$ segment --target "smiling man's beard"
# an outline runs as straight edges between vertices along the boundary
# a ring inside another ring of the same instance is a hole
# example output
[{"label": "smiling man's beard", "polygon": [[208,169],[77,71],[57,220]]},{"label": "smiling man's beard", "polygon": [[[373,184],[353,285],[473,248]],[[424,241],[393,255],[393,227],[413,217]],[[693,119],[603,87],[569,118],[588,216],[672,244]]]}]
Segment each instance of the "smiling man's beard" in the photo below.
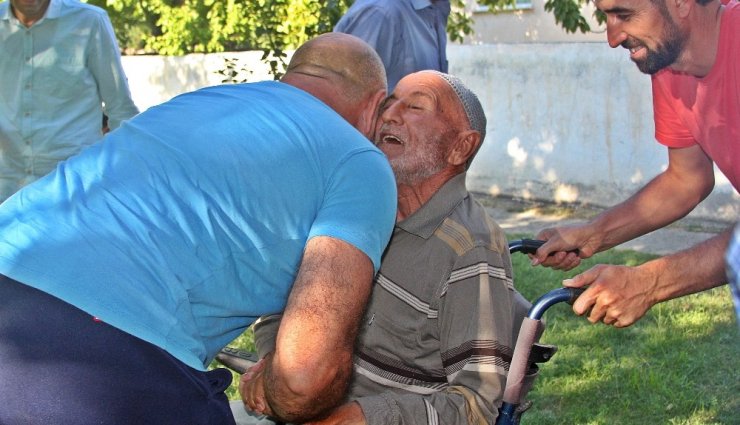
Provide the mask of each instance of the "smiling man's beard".
[{"label": "smiling man's beard", "polygon": [[681,37],[670,39],[655,50],[651,50],[646,47],[647,53],[644,59],[638,60],[633,60],[640,71],[646,74],[654,74],[663,69],[673,64],[681,53],[685,40]]},{"label": "smiling man's beard", "polygon": [[404,152],[404,155],[389,160],[390,164],[398,184],[413,186],[438,173],[447,166],[446,159],[446,153],[443,147],[446,142],[443,135],[438,135],[436,138],[425,143],[422,146],[416,145],[412,152]]},{"label": "smiling man's beard", "polygon": [[641,72],[652,75],[676,62],[684,47],[687,36],[681,32],[679,28],[669,14],[664,4],[662,4],[661,12],[666,22],[663,33],[663,42],[654,50],[649,49],[644,43],[640,43],[646,50],[646,54],[644,59],[637,60],[633,59],[636,65]]}]

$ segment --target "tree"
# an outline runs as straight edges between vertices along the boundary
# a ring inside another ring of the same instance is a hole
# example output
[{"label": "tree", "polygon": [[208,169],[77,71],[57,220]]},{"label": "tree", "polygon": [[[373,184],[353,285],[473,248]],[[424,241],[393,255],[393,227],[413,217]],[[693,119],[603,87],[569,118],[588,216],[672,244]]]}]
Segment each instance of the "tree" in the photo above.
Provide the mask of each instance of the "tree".
[{"label": "tree", "polygon": [[[277,78],[281,75],[285,65],[285,52],[295,48],[313,36],[330,31],[354,0],[86,0],[108,11],[120,45],[126,54],[141,53],[167,55],[181,55],[191,53],[208,53],[228,51],[261,50],[263,54],[262,60],[269,64],[273,75]],[[545,9],[553,13],[557,22],[568,32],[587,32],[591,29],[580,11],[581,6],[590,0],[546,0]],[[464,11],[465,0],[451,0],[453,8],[448,25],[448,32],[452,41],[462,41],[465,36],[472,33],[472,17]],[[488,6],[495,11],[514,5],[515,0],[478,0],[479,4]]]},{"label": "tree", "polygon": [[[591,29],[585,17],[581,13],[581,8],[592,0],[546,0],[544,4],[544,9],[549,12],[553,13],[556,23],[560,25],[566,32],[571,33],[579,32],[584,33],[588,33]],[[476,0],[478,4],[487,6],[494,11],[501,11],[511,7],[515,6],[516,0]],[[596,16],[597,22],[602,23],[605,21],[605,15],[597,11]],[[453,0],[453,3],[464,4],[464,0]]]},{"label": "tree", "polygon": [[208,53],[228,51],[263,50],[263,60],[269,64],[274,74],[279,74],[286,50],[293,49],[315,35],[330,31],[335,23],[350,4],[351,0],[112,0],[86,0],[90,3],[102,7],[108,11],[120,45],[126,54],[137,53],[168,55],[181,55],[191,53]]}]

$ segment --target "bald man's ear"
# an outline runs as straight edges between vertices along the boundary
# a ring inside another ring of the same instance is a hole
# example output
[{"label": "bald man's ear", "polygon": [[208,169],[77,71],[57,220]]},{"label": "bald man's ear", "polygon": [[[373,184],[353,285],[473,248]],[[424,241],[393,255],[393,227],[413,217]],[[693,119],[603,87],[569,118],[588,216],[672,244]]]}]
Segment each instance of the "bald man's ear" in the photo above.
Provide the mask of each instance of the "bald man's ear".
[{"label": "bald man's ear", "polygon": [[358,122],[357,129],[369,139],[373,141],[378,116],[378,112],[380,104],[386,97],[386,89],[381,89],[369,97],[366,101],[365,107],[361,112]]},{"label": "bald man's ear", "polygon": [[448,163],[455,166],[464,165],[473,157],[481,144],[480,133],[474,130],[466,130],[468,131],[461,132],[448,153],[447,158]]}]

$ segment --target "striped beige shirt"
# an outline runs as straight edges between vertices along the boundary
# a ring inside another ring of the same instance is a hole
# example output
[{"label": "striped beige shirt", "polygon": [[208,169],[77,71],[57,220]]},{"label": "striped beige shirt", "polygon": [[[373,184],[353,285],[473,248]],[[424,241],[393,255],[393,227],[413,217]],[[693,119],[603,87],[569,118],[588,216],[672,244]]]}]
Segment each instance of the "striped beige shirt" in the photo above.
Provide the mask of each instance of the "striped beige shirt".
[{"label": "striped beige shirt", "polygon": [[355,373],[349,394],[361,404],[368,424],[468,424],[471,411],[481,412],[488,423],[493,423],[501,399],[515,339],[515,327],[528,308],[516,299],[512,283],[512,266],[504,233],[467,191],[463,173],[450,180],[435,196],[413,215],[398,224],[383,258],[360,334],[355,360]]}]

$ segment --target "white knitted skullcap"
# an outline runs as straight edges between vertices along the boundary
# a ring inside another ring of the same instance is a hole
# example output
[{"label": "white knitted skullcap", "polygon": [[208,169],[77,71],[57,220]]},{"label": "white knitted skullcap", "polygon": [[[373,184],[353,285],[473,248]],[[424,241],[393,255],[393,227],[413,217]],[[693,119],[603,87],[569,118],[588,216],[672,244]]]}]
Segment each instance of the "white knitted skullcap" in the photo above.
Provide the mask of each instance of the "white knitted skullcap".
[{"label": "white knitted skullcap", "polygon": [[463,83],[461,79],[455,76],[434,70],[425,70],[424,72],[430,72],[436,74],[446,81],[453,90],[463,107],[471,129],[480,132],[481,142],[485,139],[486,129],[486,117],[482,106],[477,96]]}]

